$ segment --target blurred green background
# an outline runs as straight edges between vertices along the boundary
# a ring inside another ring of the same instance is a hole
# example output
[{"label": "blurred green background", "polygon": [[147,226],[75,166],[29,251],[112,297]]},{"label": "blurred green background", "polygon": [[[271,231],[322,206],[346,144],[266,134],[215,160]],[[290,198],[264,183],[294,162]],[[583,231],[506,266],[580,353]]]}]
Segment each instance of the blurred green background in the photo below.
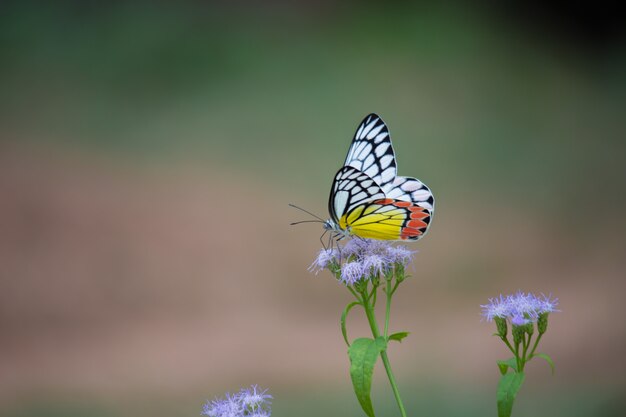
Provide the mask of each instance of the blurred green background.
[{"label": "blurred green background", "polygon": [[[412,332],[405,342],[391,346],[390,355],[410,415],[495,416],[496,360],[508,357],[490,323],[481,322],[479,306],[490,297],[519,290],[550,293],[559,298],[562,312],[553,316],[542,350],[553,356],[558,369],[552,377],[546,364],[532,362],[515,408],[515,416],[617,416],[626,407],[624,302],[626,177],[626,46],[623,27],[611,10],[563,8],[530,2],[469,2],[455,4],[305,1],[237,2],[3,2],[0,6],[0,408],[1,416],[150,416],[198,415],[205,400],[253,383],[272,389],[275,416],[361,416],[348,376],[348,360],[337,321],[350,295],[325,272],[316,277],[307,271],[319,248],[319,225],[287,226],[304,216],[286,205],[293,202],[325,217],[330,180],[341,164],[359,120],[371,111],[380,114],[390,127],[401,175],[417,176],[432,188],[438,204],[430,235],[410,247],[420,251],[392,311],[392,330]],[[374,384],[374,404],[381,417],[398,414],[380,366]],[[364,318],[353,313],[348,327],[352,337],[368,334]]]}]

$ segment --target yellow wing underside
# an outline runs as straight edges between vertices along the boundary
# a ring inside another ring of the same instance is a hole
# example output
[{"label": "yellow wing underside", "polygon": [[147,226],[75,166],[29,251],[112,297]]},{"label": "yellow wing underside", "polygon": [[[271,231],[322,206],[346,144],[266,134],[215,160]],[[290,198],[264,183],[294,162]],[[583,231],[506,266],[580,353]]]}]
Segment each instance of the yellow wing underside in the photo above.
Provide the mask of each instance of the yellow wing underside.
[{"label": "yellow wing underside", "polygon": [[345,230],[349,229],[351,234],[366,238],[382,240],[401,240],[401,235],[402,227],[407,217],[407,213],[405,209],[399,208],[388,209],[383,212],[376,211],[384,206],[376,204],[370,204],[357,207],[353,210],[342,217],[339,223],[340,227]]}]

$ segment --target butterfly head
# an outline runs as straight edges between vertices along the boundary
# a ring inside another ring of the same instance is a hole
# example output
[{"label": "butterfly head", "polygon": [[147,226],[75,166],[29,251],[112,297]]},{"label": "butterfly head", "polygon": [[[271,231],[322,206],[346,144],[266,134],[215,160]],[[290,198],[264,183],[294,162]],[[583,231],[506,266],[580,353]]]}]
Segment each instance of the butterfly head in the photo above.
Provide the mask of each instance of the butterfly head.
[{"label": "butterfly head", "polygon": [[324,230],[327,231],[334,232],[333,235],[342,239],[345,237],[349,237],[351,235],[350,228],[344,229],[341,228],[336,222],[331,219],[326,219],[328,220],[324,221],[323,226]]},{"label": "butterfly head", "polygon": [[338,228],[337,224],[332,220],[330,219],[326,219],[328,220],[324,221],[323,226],[324,230],[328,231],[337,230]]}]

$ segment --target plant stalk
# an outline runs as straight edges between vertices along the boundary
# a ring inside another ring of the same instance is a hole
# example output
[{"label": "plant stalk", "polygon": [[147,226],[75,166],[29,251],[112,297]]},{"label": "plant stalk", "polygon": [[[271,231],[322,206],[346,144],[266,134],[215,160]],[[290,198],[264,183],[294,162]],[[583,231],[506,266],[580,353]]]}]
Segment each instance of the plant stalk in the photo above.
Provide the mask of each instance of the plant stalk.
[{"label": "plant stalk", "polygon": [[[397,403],[402,417],[407,417],[407,416],[391,367],[386,351],[381,352],[381,357]],[[374,339],[380,337],[379,329],[375,317],[375,313],[370,301],[367,297],[367,293],[366,291],[362,294],[364,303],[363,304]]]}]

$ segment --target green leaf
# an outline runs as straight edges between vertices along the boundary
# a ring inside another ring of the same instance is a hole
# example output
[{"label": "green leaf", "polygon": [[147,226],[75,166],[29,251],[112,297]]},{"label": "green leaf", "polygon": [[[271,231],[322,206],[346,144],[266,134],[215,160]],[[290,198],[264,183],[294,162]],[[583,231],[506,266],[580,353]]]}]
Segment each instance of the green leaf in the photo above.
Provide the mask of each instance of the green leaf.
[{"label": "green leaf", "polygon": [[380,353],[386,350],[387,343],[383,337],[378,337],[377,339],[361,338],[356,339],[349,348],[348,352],[351,364],[350,369],[350,373],[355,393],[360,404],[364,412],[370,417],[375,417],[370,395],[374,366]]},{"label": "green leaf", "polygon": [[406,337],[409,335],[409,332],[398,332],[388,336],[388,340],[394,340],[400,342]]},{"label": "green leaf", "polygon": [[551,368],[552,374],[554,374],[555,370],[555,366],[553,361],[549,355],[541,353],[536,353],[538,354],[533,354],[531,358],[538,357],[543,358],[549,364]]},{"label": "green leaf", "polygon": [[340,324],[341,322],[341,329],[343,337],[348,347],[350,347],[350,344],[348,340],[346,326],[346,319],[349,312],[353,307],[360,304],[360,302],[356,301],[353,302],[347,305],[342,314]]},{"label": "green leaf", "polygon": [[510,417],[515,398],[524,380],[525,376],[523,372],[515,372],[513,373],[507,373],[501,376],[497,390],[497,401],[498,417]]},{"label": "green leaf", "polygon": [[516,373],[517,371],[517,364],[516,359],[517,358],[513,357],[506,360],[503,360],[497,361],[498,366],[502,375],[506,374],[509,368],[513,369]]}]

